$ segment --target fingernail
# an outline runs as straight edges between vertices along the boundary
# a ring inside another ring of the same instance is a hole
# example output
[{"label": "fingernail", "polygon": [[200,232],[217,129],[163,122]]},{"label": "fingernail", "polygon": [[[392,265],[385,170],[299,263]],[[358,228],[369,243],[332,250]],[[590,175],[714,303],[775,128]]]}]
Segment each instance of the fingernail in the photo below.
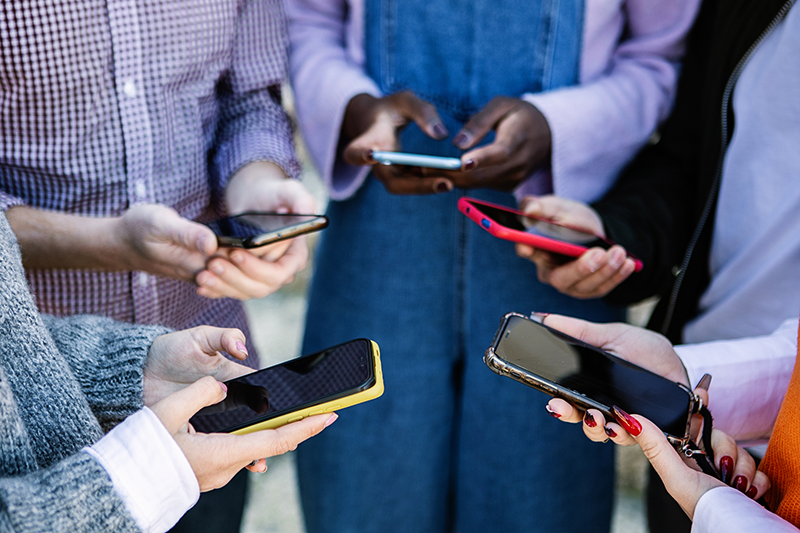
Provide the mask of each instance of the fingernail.
[{"label": "fingernail", "polygon": [[468,160],[464,162],[464,168],[466,171],[470,171],[476,168],[477,164],[473,159],[468,159]]},{"label": "fingernail", "polygon": [[438,193],[444,193],[448,192],[452,190],[452,184],[448,181],[442,180],[444,181],[440,181],[435,184],[435,191]]},{"label": "fingernail", "polygon": [[587,411],[584,416],[584,422],[588,427],[593,428],[597,426],[597,423],[592,415]]},{"label": "fingernail", "polygon": [[326,428],[333,424],[338,418],[338,414],[334,413],[333,413],[326,422],[325,424],[325,428]]},{"label": "fingernail", "polygon": [[734,463],[733,459],[729,456],[723,456],[720,460],[720,473],[722,477],[722,482],[729,485],[730,483],[734,467]]},{"label": "fingernail", "polygon": [[697,384],[695,388],[699,388],[708,391],[712,377],[710,374],[706,373],[702,377]]},{"label": "fingernail", "polygon": [[751,485],[751,487],[747,490],[746,495],[748,497],[752,499],[754,499],[758,491],[757,487],[753,485]]},{"label": "fingernail", "polygon": [[205,249],[206,235],[202,235],[198,236],[196,246],[197,244],[197,249],[201,252],[205,254]]},{"label": "fingernail", "polygon": [[235,264],[242,264],[244,260],[244,255],[239,253],[238,253],[231,255],[231,258]]},{"label": "fingernail", "polygon": [[550,315],[550,313],[536,312],[532,312],[531,315],[531,319],[538,323],[543,324],[545,319]]},{"label": "fingernail", "polygon": [[214,273],[219,275],[223,274],[224,270],[224,269],[221,264],[217,263],[214,263],[211,268],[211,269]]},{"label": "fingernail", "polygon": [[247,355],[248,355],[248,352],[244,343],[240,341],[236,341],[236,348],[241,352]]},{"label": "fingernail", "polygon": [[559,419],[562,415],[552,410],[553,409],[547,403],[545,406],[546,411],[554,418]]},{"label": "fingernail", "polygon": [[623,250],[615,249],[612,253],[609,262],[609,266],[615,270],[619,268],[626,259],[626,255]]},{"label": "fingernail", "polygon": [[617,437],[617,436],[616,432],[612,429],[606,426],[604,426],[604,430],[608,437],[613,438]]},{"label": "fingernail", "polygon": [[634,437],[638,436],[642,432],[642,427],[640,423],[623,410],[616,406],[612,406],[612,411],[619,424],[629,433]]},{"label": "fingernail", "polygon": [[374,161],[373,156],[373,151],[374,150],[370,149],[365,153],[365,158],[370,161]]},{"label": "fingernail", "polygon": [[748,479],[744,476],[740,475],[734,478],[732,486],[736,489],[743,493],[747,492],[746,491]]},{"label": "fingernail", "polygon": [[602,262],[605,255],[604,251],[598,250],[593,250],[587,260],[587,265],[591,272],[595,272],[600,266]]},{"label": "fingernail", "polygon": [[448,133],[446,129],[442,123],[437,123],[433,126],[433,130],[436,136],[440,138],[445,137]]},{"label": "fingernail", "polygon": [[460,148],[464,149],[463,148],[468,145],[469,137],[465,132],[459,132],[453,140],[453,143]]},{"label": "fingernail", "polygon": [[218,382],[218,383],[224,392],[227,394],[228,388],[226,384],[222,382]]}]

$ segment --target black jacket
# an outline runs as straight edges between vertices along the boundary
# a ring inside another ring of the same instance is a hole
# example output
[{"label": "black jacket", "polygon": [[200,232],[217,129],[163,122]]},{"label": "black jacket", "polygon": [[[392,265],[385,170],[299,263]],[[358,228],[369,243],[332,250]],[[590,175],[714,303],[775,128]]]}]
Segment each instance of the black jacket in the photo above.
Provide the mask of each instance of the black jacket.
[{"label": "black jacket", "polygon": [[674,342],[681,342],[683,326],[698,314],[698,302],[709,283],[709,259],[716,203],[725,152],[732,136],[734,124],[731,95],[742,69],[757,46],[783,18],[794,0],[705,0],[691,34],[673,113],[662,128],[660,140],[644,149],[626,169],[613,189],[593,206],[602,217],[608,237],[624,246],[644,261],[643,271],[630,277],[606,298],[612,303],[629,304],[657,294],[661,299],[650,321],[650,327],[665,334]]}]

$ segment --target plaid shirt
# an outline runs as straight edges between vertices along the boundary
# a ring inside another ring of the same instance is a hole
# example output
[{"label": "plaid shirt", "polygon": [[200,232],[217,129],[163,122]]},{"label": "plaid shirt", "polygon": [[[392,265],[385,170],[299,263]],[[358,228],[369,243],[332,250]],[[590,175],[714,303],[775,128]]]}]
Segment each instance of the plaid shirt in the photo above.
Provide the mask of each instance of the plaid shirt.
[{"label": "plaid shirt", "polygon": [[[286,31],[282,0],[196,0],[192,2],[169,0],[17,0],[0,5],[0,209],[19,205],[91,216],[117,216],[136,203],[168,204],[188,219],[212,218],[222,211],[220,199],[229,177],[243,165],[258,159],[278,163],[290,177],[300,172],[292,147],[290,122],[280,105],[280,86],[286,71]],[[113,273],[70,270],[28,271],[28,279],[42,312],[58,315],[96,313],[131,322],[162,324],[176,329],[205,323],[247,328],[242,305],[230,299],[212,300],[197,296],[193,285],[140,272]]]}]

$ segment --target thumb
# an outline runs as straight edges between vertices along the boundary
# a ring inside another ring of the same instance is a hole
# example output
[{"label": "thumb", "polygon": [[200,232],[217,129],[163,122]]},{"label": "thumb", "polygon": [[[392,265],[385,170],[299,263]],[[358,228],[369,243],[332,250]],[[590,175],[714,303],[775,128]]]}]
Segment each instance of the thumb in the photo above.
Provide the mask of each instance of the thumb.
[{"label": "thumb", "polygon": [[204,407],[218,403],[226,397],[227,388],[223,383],[217,382],[214,378],[207,376],[181,390],[171,394],[155,404],[151,408],[170,433],[175,433],[188,423],[191,417]]},{"label": "thumb", "polygon": [[176,244],[189,251],[197,252],[210,257],[217,249],[217,242],[216,237],[210,228],[202,224],[197,223],[184,218],[174,213],[174,216],[162,219],[162,231],[167,239]]},{"label": "thumb", "polygon": [[575,318],[552,314],[548,314],[543,317],[541,322],[551,328],[586,343],[596,347],[603,348],[611,344],[619,337],[621,333],[619,324],[609,323],[598,324]]}]

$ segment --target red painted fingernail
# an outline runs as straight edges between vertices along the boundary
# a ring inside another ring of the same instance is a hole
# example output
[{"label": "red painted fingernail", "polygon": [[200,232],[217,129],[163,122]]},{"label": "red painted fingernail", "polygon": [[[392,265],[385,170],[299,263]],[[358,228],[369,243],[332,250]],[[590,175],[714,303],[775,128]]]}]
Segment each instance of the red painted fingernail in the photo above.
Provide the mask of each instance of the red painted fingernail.
[{"label": "red painted fingernail", "polygon": [[753,485],[747,490],[748,491],[744,494],[749,498],[754,499],[758,491],[757,487]]},{"label": "red painted fingernail", "polygon": [[597,426],[597,423],[592,415],[587,411],[584,416],[584,422],[588,427],[593,428]]},{"label": "red painted fingernail", "polygon": [[616,406],[612,406],[612,411],[619,424],[629,433],[634,437],[638,436],[642,432],[642,427],[640,423],[623,410]]},{"label": "red painted fingernail", "polygon": [[466,171],[470,171],[477,167],[477,163],[472,159],[468,159],[464,164],[464,168]]},{"label": "red painted fingernail", "polygon": [[604,426],[604,430],[607,436],[611,438],[613,438],[617,437],[617,436],[616,432],[612,429],[606,426]]},{"label": "red painted fingernail", "polygon": [[218,382],[220,386],[225,393],[227,393],[228,389],[227,385],[226,384],[222,382]]},{"label": "red painted fingernail", "polygon": [[734,478],[732,486],[736,489],[743,493],[747,492],[746,491],[748,479],[744,476],[740,475]]},{"label": "red painted fingernail", "polygon": [[729,456],[723,456],[720,460],[720,473],[722,477],[722,482],[726,484],[730,485],[731,481],[731,477],[733,472],[734,467],[734,463],[733,459]]},{"label": "red painted fingernail", "polygon": [[545,408],[549,415],[557,419],[561,418],[562,415],[552,410],[550,406],[546,404]]},{"label": "red painted fingernail", "polygon": [[240,341],[236,341],[236,347],[239,351],[245,353],[243,354],[248,355],[248,352],[244,343]]}]

